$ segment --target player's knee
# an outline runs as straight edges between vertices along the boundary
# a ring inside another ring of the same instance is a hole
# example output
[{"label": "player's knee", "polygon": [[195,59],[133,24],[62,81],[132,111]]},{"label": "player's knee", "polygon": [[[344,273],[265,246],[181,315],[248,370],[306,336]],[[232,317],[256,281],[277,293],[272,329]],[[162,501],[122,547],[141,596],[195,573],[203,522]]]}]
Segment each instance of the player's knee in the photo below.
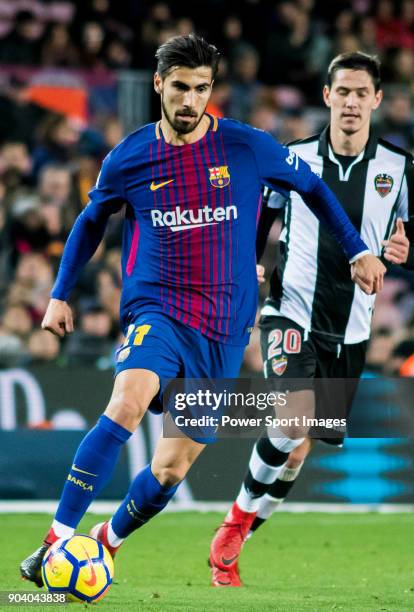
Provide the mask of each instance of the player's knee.
[{"label": "player's knee", "polygon": [[302,465],[310,451],[312,447],[311,441],[309,439],[305,439],[300,445],[293,449],[290,453],[287,461],[286,466],[291,469],[296,469]]},{"label": "player's knee", "polygon": [[170,487],[175,485],[182,481],[185,478],[188,468],[186,465],[174,466],[160,466],[152,465],[152,471],[155,477],[162,486],[166,487]]},{"label": "player's knee", "polygon": [[305,459],[304,457],[301,461],[299,457],[294,450],[291,454],[290,452],[288,459],[286,463],[286,467],[289,469],[296,469],[302,465]]},{"label": "player's knee", "polygon": [[134,397],[129,393],[121,392],[112,397],[105,413],[108,416],[123,425],[129,427],[138,425],[146,411],[148,405],[138,397]]},{"label": "player's knee", "polygon": [[286,453],[290,453],[294,450],[301,445],[304,440],[303,438],[294,439],[287,437],[280,437],[276,438],[271,438],[272,445],[280,451]]}]

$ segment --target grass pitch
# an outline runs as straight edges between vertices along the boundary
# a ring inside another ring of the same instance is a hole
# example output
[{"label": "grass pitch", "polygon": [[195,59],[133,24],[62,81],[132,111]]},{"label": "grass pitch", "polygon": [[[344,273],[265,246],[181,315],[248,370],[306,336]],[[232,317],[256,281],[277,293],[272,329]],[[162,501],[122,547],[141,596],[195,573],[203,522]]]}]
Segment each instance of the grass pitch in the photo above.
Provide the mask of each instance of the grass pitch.
[{"label": "grass pitch", "polygon": [[[209,571],[206,563],[210,539],[223,515],[218,513],[192,513],[166,513],[156,518],[127,541],[117,557],[115,567],[115,582],[104,600],[97,604],[99,610],[111,610],[116,612],[209,610],[240,611],[270,610],[280,612],[319,611],[412,611],[414,607],[414,516],[409,514],[276,514],[245,546],[240,564],[244,588],[209,588]],[[16,515],[0,515],[0,536],[1,554],[0,591],[38,590],[19,578],[18,567],[20,561],[37,547],[51,520],[47,515],[20,514]],[[81,522],[79,533],[86,533],[99,517],[89,515]],[[50,611],[68,609],[63,605],[31,606],[23,608]],[[84,604],[70,604],[69,609],[73,611],[91,607]],[[1,610],[11,610],[17,606],[0,606]]]}]

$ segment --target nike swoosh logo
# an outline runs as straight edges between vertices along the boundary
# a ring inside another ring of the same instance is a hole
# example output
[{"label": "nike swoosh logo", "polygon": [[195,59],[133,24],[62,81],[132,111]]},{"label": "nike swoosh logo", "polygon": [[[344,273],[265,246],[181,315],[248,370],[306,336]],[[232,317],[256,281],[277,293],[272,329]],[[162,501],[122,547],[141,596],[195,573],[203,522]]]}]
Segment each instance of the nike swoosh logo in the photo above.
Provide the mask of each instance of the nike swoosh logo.
[{"label": "nike swoosh logo", "polygon": [[71,469],[74,471],[79,472],[83,474],[84,474],[96,477],[99,475],[92,473],[89,472],[76,467],[74,464]]},{"label": "nike swoosh logo", "polygon": [[222,557],[221,562],[224,564],[222,565],[228,566],[230,565],[237,559],[238,555],[235,555],[235,556],[229,559],[226,559]]},{"label": "nike swoosh logo", "polygon": [[231,584],[230,580],[226,582],[225,582],[221,580],[217,580],[217,583],[223,585],[223,586],[227,586]]},{"label": "nike swoosh logo", "polygon": [[170,180],[162,182],[157,184],[153,181],[150,186],[150,190],[154,192],[155,191],[170,183],[174,181],[174,179],[170,179]]},{"label": "nike swoosh logo", "polygon": [[217,222],[208,222],[206,223],[195,224],[185,225],[171,226],[170,229],[174,232],[181,231],[189,229],[199,228],[209,226],[216,225],[219,223]]},{"label": "nike swoosh logo", "polygon": [[88,561],[88,565],[91,572],[91,578],[88,580],[84,580],[85,584],[92,587],[96,585],[97,579],[96,573],[91,559],[86,549],[82,546],[85,552]]}]

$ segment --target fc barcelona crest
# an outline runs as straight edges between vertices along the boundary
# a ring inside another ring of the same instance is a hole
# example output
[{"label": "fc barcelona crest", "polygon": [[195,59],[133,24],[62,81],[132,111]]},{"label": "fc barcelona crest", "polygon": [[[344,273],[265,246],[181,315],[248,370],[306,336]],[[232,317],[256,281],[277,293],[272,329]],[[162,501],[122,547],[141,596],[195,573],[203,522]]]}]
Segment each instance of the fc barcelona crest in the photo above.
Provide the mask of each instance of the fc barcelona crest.
[{"label": "fc barcelona crest", "polygon": [[391,192],[394,182],[393,178],[387,174],[378,174],[374,180],[375,188],[379,195],[384,198],[386,196]]},{"label": "fc barcelona crest", "polygon": [[218,188],[223,188],[229,185],[230,181],[230,176],[228,166],[222,166],[218,167],[209,168],[209,179],[212,186]]}]

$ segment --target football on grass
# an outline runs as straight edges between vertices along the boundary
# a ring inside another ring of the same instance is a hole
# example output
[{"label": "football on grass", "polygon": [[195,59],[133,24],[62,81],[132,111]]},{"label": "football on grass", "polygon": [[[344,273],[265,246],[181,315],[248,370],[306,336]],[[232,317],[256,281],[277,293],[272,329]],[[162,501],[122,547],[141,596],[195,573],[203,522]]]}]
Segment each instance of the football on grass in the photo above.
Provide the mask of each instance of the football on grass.
[{"label": "football on grass", "polygon": [[114,572],[113,560],[107,549],[99,542],[90,536],[82,535],[76,535],[70,538],[62,538],[56,541],[48,550],[42,562],[42,578],[47,589],[52,593],[65,593],[69,600],[76,601],[95,602],[101,599],[106,594],[112,583]]}]

